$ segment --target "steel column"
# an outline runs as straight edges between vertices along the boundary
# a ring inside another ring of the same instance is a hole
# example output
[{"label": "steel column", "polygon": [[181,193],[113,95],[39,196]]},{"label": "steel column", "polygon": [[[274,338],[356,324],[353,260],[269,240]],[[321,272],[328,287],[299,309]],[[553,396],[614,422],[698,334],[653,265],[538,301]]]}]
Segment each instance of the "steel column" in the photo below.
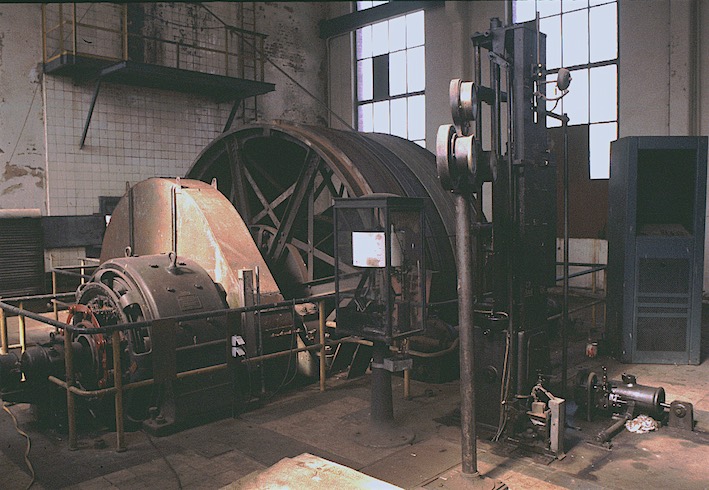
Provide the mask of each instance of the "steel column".
[{"label": "steel column", "polygon": [[7,322],[5,313],[5,309],[0,308],[0,354],[8,354],[8,344],[9,346],[7,327]]},{"label": "steel column", "polygon": [[462,448],[462,473],[467,474],[477,474],[475,403],[474,351],[474,296],[473,291],[474,285],[472,269],[471,240],[470,230],[471,226],[470,206],[467,197],[462,194],[456,194],[456,226],[459,316],[460,362],[461,420]]},{"label": "steel column", "polygon": [[566,398],[567,382],[568,356],[568,319],[569,273],[569,177],[568,150],[568,118],[565,112],[562,117],[563,130],[564,134],[563,149],[563,171],[564,175],[563,182],[564,243],[563,260],[563,292],[561,329],[562,351],[561,374],[561,395]]}]

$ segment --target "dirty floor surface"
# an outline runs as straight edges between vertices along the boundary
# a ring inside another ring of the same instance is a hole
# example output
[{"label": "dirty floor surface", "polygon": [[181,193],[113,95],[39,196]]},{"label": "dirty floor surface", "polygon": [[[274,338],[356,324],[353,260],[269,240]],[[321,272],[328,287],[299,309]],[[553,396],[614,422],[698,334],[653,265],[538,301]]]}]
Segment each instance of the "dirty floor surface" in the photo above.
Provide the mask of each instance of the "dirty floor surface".
[{"label": "dirty floor surface", "polygon": [[[460,476],[460,428],[440,422],[459,406],[459,383],[431,384],[411,381],[412,398],[404,401],[401,378],[393,378],[395,416],[399,424],[416,432],[412,445],[376,450],[356,443],[358,433],[368,424],[369,402],[369,375],[353,381],[329,379],[327,391],[320,393],[316,384],[284,395],[261,408],[234,418],[226,418],[157,439],[137,430],[126,434],[127,451],[117,454],[113,432],[82,433],[79,451],[69,451],[65,433],[39,431],[26,404],[9,407],[32,442],[29,457],[37,475],[33,488],[119,489],[235,488],[282,460],[308,453],[345,466],[399,487],[436,489],[473,487]],[[664,428],[655,433],[639,435],[624,431],[614,438],[611,450],[585,443],[587,435],[570,428],[566,430],[568,453],[561,461],[524,453],[514,447],[478,440],[478,464],[481,474],[517,489],[573,488],[578,489],[618,488],[629,489],[666,488],[699,489],[709,488],[709,434],[683,433]],[[679,399],[694,403],[698,430],[709,432],[709,363],[705,349],[701,366],[623,365],[606,358],[584,359],[582,342],[572,344],[570,355],[576,365],[569,373],[581,366],[600,371],[600,364],[608,366],[611,377],[618,378],[623,371],[635,374],[640,384],[665,387],[668,401]],[[24,488],[31,480],[24,458],[26,440],[16,432],[11,415],[0,412],[0,488]]]}]

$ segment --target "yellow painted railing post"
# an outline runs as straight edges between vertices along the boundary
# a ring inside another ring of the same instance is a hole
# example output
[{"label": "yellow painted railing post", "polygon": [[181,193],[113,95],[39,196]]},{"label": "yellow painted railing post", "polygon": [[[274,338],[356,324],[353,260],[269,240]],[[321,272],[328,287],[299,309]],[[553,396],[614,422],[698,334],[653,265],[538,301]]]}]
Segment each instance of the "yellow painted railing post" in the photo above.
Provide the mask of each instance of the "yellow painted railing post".
[{"label": "yellow painted railing post", "polygon": [[[19,329],[19,339],[21,347],[21,351],[24,353],[26,349],[26,328],[25,319],[24,315],[20,314],[18,315]],[[19,306],[20,310],[23,310],[23,303],[20,301]]]},{"label": "yellow painted railing post", "polygon": [[0,354],[8,354],[8,344],[9,346],[8,337],[6,317],[4,309],[0,308]]},{"label": "yellow painted railing post", "polygon": [[324,301],[319,301],[319,341],[321,345],[320,352],[320,361],[319,365],[320,371],[320,391],[324,393],[326,386],[325,387],[326,373],[326,359],[325,336],[325,305]]},{"label": "yellow painted railing post", "polygon": [[52,273],[52,293],[54,296],[53,302],[53,307],[54,319],[59,322],[58,306],[56,298],[57,292],[57,279],[56,272],[53,268]]},{"label": "yellow painted railing post", "polygon": [[410,369],[405,369],[404,372],[404,399],[408,400],[411,398],[410,391]]},{"label": "yellow painted railing post", "polygon": [[74,395],[70,389],[74,385],[72,338],[71,332],[64,330],[65,373],[67,389],[67,407],[69,450],[77,450],[77,442]]},{"label": "yellow painted railing post", "polygon": [[121,363],[121,346],[120,333],[117,329],[112,335],[113,368],[114,382],[114,387],[116,388],[115,399],[115,411],[116,433],[117,440],[116,443],[116,452],[122,452],[126,450],[125,444],[124,427],[123,400],[123,389]]}]

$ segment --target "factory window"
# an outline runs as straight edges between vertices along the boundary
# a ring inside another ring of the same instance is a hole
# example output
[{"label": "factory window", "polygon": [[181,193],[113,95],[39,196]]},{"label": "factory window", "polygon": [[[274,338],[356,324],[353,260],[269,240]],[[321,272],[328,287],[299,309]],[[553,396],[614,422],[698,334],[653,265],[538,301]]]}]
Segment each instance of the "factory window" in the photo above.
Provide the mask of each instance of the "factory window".
[{"label": "factory window", "polygon": [[[419,11],[366,26],[356,31],[356,71],[358,131],[387,133],[411,140],[425,148],[425,64],[424,41],[424,11]],[[357,2],[358,11],[387,2]]]},{"label": "factory window", "polygon": [[[617,27],[617,1],[603,0],[515,0],[514,5],[514,22],[532,21],[538,11],[540,19],[540,31],[547,35],[547,67],[550,81],[556,79],[556,73],[561,66],[571,70],[572,80],[570,93],[555,106],[556,102],[548,101],[548,109],[560,113],[567,113],[570,119],[570,125],[584,125],[588,126],[589,170],[591,179],[607,179],[609,175],[609,143],[617,138],[617,88],[618,66]],[[555,97],[555,84],[547,84],[547,97]],[[551,127],[560,125],[559,121],[549,118],[547,124]]]}]

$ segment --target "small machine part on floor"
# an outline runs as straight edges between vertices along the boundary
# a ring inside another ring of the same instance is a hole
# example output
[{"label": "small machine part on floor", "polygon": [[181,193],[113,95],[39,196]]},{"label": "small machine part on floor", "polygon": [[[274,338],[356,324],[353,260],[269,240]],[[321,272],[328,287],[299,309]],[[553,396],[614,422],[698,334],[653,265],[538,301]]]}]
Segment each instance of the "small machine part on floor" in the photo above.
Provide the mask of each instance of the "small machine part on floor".
[{"label": "small machine part on floor", "polygon": [[665,402],[665,388],[648,386],[638,384],[635,375],[623,374],[621,380],[609,380],[606,366],[603,366],[600,381],[597,373],[582,370],[577,374],[575,394],[576,402],[585,412],[587,421],[591,421],[596,414],[610,414],[616,420],[613,424],[598,433],[594,441],[601,444],[609,444],[614,435],[625,427],[632,431],[641,432],[642,419],[635,421],[636,416],[642,415],[651,418],[660,424],[665,423],[671,427],[693,431],[693,404],[676,400],[669,404]]}]

